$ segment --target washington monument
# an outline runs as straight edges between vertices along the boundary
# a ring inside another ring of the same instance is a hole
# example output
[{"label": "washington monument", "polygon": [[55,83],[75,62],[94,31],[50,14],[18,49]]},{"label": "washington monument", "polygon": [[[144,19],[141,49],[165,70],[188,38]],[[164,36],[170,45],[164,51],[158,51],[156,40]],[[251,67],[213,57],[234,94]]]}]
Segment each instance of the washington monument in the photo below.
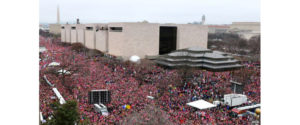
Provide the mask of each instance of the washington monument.
[{"label": "washington monument", "polygon": [[59,4],[57,7],[57,24],[60,24],[60,19],[59,8]]}]

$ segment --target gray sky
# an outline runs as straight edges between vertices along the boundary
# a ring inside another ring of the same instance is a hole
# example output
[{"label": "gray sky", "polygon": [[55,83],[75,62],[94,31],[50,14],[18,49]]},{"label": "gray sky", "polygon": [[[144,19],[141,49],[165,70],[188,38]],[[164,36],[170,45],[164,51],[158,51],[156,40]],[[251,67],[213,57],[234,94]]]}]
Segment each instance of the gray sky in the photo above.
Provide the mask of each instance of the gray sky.
[{"label": "gray sky", "polygon": [[200,21],[203,14],[206,16],[206,24],[230,24],[231,22],[246,21],[252,22],[255,21],[260,21],[260,0],[40,0],[39,7],[40,11],[39,15],[40,23],[56,23],[56,17],[57,5],[59,5],[60,11],[60,18],[61,22],[75,23],[76,18],[79,18],[81,23],[122,22],[134,22],[146,20],[150,22],[169,23],[186,23],[196,21]]}]

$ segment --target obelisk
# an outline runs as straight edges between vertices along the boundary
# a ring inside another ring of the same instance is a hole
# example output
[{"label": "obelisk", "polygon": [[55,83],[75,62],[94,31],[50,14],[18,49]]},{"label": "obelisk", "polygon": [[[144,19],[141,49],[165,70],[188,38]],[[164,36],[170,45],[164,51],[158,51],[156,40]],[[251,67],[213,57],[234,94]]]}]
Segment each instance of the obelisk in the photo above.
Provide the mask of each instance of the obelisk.
[{"label": "obelisk", "polygon": [[60,24],[60,17],[59,8],[59,4],[57,7],[57,24]]}]

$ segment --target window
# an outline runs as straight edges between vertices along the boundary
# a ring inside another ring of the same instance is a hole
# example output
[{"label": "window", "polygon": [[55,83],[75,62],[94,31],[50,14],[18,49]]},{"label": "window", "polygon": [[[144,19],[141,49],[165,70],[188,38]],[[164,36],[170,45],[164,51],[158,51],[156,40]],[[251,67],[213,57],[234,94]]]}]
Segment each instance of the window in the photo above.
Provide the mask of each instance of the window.
[{"label": "window", "polygon": [[62,26],[61,29],[64,29],[64,26]]},{"label": "window", "polygon": [[100,30],[108,30],[108,28],[106,27],[101,27]]},{"label": "window", "polygon": [[113,32],[122,32],[122,27],[110,27],[110,31]]},{"label": "window", "polygon": [[77,28],[75,27],[71,27],[72,30],[75,30]]},{"label": "window", "polygon": [[106,27],[97,27],[96,30],[97,33],[99,30],[108,30],[108,28]]},{"label": "window", "polygon": [[86,27],[86,30],[93,30],[93,27]]}]

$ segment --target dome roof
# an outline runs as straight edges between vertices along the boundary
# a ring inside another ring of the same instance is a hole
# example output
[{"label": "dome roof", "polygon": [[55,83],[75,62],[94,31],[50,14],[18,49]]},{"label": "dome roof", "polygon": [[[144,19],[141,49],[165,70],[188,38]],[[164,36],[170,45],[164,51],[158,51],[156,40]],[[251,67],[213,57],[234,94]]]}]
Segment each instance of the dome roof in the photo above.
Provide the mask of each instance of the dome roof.
[{"label": "dome roof", "polygon": [[137,63],[141,62],[140,61],[140,57],[136,55],[132,55],[134,56],[131,56],[129,60],[132,62]]}]

